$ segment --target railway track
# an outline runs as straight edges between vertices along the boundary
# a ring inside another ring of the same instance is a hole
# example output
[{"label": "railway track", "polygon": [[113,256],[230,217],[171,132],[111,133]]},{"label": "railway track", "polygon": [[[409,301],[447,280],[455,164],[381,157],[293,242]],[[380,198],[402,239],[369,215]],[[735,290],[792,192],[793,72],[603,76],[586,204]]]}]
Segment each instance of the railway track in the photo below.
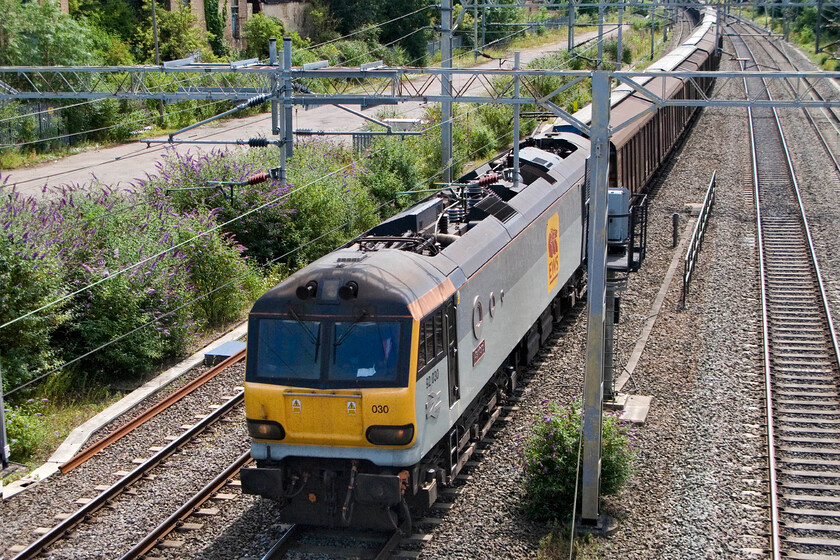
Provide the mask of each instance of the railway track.
[{"label": "railway track", "polygon": [[[754,180],[761,272],[771,520],[771,546],[773,559],[823,560],[840,557],[840,411],[837,340],[797,183],[778,117],[774,109],[761,107],[749,110],[753,157]],[[755,69],[754,58],[742,38],[733,37],[733,44],[745,70]],[[762,79],[750,78],[744,84],[751,97],[771,98]]]},{"label": "railway track", "polygon": [[197,524],[188,524],[187,520],[195,514],[207,514],[205,510],[200,509],[210,498],[217,495],[225,487],[236,486],[238,482],[235,478],[243,467],[251,463],[250,449],[240,456],[229,466],[190,498],[179,508],[163,522],[153,529],[125,554],[121,558],[121,560],[132,560],[136,558],[144,558],[146,554],[158,545],[165,545],[169,547],[176,547],[180,545],[180,541],[165,541],[166,537],[178,528],[194,528]]},{"label": "railway track", "polygon": [[[387,560],[403,538],[399,532],[388,533],[328,530],[292,525],[276,543],[262,556],[262,560],[281,560],[292,554],[296,557],[305,557],[309,556],[335,558],[357,558],[361,560]],[[329,544],[322,544],[328,539]]]},{"label": "railway track", "polygon": [[[828,157],[831,161],[836,171],[840,172],[840,119],[833,108],[827,107],[817,109],[802,107],[803,113],[815,132],[819,141]],[[766,54],[769,58],[776,61],[774,70],[794,72],[802,70],[801,65],[796,63],[783,46],[785,45],[780,39],[768,40],[755,42]],[[811,98],[818,101],[838,98],[838,91],[825,87],[824,82],[814,83],[806,78],[801,78],[800,88],[804,85]],[[797,87],[786,77],[785,82],[791,93],[795,94]],[[741,24],[746,28],[746,24]]]},{"label": "railway track", "polygon": [[89,446],[79,452],[59,467],[64,475],[87,461],[113,443],[126,436],[152,418],[165,410],[211,380],[232,365],[244,360],[246,354],[244,349],[209,369],[199,376],[187,383],[164,399]]},{"label": "railway track", "polygon": [[59,524],[47,530],[35,541],[18,552],[14,560],[24,560],[36,557],[48,547],[69,535],[71,531],[86,522],[100,509],[111,504],[119,496],[127,492],[132,486],[145,477],[154,469],[232,411],[235,408],[241,405],[244,399],[243,393],[240,392],[166,446],[158,451],[150,458],[144,461],[132,471],[125,474],[115,483],[102,490],[100,494],[90,500],[86,500],[83,506],[71,514],[67,515]]},{"label": "railway track", "polygon": [[[184,431],[178,436],[167,437],[165,443],[151,449],[153,456],[141,459],[134,455],[133,466],[126,471],[119,460],[115,463],[113,455],[103,463],[122,470],[112,473],[120,478],[114,483],[103,484],[96,487],[97,494],[93,497],[85,490],[78,490],[83,495],[74,502],[81,507],[68,514],[61,513],[55,517],[60,520],[56,526],[39,527],[33,531],[37,538],[28,545],[9,546],[10,557],[23,559],[35,557],[54,544],[69,537],[71,532],[95,517],[103,507],[113,507],[120,496],[130,496],[136,492],[135,487],[142,482],[153,480],[149,473],[162,465],[168,466],[173,457],[214,427],[242,404],[243,398],[241,389],[236,395],[221,397],[227,401],[220,405],[211,405],[212,413],[196,415],[195,399],[186,401],[186,411],[193,411],[187,423],[181,426]],[[204,372],[167,397],[117,428],[69,460],[61,469],[64,476],[95,457],[112,444],[127,436],[168,408],[184,399],[244,358],[244,350]],[[211,392],[218,391],[227,384],[216,382],[211,388]],[[126,457],[118,452],[117,457]],[[163,433],[158,436],[163,440]],[[133,447],[128,439],[129,447]]]}]

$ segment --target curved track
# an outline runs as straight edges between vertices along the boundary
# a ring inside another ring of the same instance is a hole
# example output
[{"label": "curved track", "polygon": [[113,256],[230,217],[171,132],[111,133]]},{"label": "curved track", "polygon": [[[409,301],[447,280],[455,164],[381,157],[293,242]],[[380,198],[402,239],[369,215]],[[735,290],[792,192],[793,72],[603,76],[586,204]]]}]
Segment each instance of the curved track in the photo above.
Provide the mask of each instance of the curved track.
[{"label": "curved track", "polygon": [[[749,110],[752,140],[754,179],[761,272],[768,436],[772,557],[805,560],[820,560],[840,557],[840,484],[840,390],[838,386],[838,357],[837,342],[811,237],[780,123],[774,109],[761,107]],[[755,70],[754,58],[742,38],[733,37],[733,44],[745,70]],[[766,86],[760,78],[745,79],[745,87],[751,97],[770,99]]]}]

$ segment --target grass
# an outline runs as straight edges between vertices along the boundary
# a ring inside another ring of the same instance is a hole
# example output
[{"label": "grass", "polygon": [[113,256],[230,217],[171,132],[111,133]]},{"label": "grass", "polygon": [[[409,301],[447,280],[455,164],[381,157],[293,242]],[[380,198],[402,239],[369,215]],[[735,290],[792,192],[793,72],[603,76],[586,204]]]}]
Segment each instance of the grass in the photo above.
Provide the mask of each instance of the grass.
[{"label": "grass", "polygon": [[[570,528],[566,526],[553,525],[547,535],[540,540],[540,546],[537,555],[537,560],[568,560],[570,556]],[[580,560],[596,560],[601,558],[601,543],[591,535],[585,534],[575,536],[573,559]]]},{"label": "grass", "polygon": [[6,403],[5,419],[7,426],[7,436],[11,449],[11,460],[31,468],[37,467],[45,461],[66,438],[71,431],[91,417],[103,410],[121,398],[122,394],[101,390],[84,397],[74,398],[61,397],[58,401],[44,397],[32,398],[18,404]]}]

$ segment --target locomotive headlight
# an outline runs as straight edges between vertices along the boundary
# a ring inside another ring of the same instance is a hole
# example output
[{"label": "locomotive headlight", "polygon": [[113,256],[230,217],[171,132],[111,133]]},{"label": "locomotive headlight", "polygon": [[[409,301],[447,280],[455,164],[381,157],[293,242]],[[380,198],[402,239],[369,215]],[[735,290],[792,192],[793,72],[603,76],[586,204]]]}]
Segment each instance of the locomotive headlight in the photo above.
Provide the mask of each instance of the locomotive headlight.
[{"label": "locomotive headlight", "polygon": [[247,419],[247,424],[249,435],[255,439],[281,440],[285,438],[285,431],[279,423],[272,421],[268,421]]},{"label": "locomotive headlight", "polygon": [[414,428],[413,424],[408,424],[403,426],[370,426],[366,432],[366,437],[369,442],[375,445],[406,445],[412,441],[414,434]]}]

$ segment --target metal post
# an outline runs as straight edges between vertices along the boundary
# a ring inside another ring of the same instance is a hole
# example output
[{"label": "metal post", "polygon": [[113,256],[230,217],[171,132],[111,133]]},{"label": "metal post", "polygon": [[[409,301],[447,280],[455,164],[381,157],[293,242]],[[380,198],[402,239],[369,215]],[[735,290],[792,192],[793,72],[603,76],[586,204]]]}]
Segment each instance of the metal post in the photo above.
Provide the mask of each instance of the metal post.
[{"label": "metal post", "polygon": [[7,469],[9,462],[10,448],[7,440],[5,422],[5,412],[3,395],[2,374],[2,365],[0,365],[0,469]]},{"label": "metal post", "polygon": [[568,52],[572,52],[574,49],[574,36],[575,14],[575,9],[573,0],[569,0],[568,17]]},{"label": "metal post", "polygon": [[679,242],[679,231],[680,213],[672,213],[672,248],[676,248]]},{"label": "metal post", "polygon": [[[275,99],[271,99],[271,110],[272,132],[273,135],[279,135],[281,131],[279,125],[279,102]],[[269,38],[269,61],[271,66],[277,66],[277,51],[276,38]],[[277,74],[276,72],[271,75],[271,91],[276,97],[278,81]]]},{"label": "metal post", "polygon": [[441,94],[444,99],[441,104],[441,156],[443,171],[443,181],[446,185],[452,182],[452,162],[453,112],[451,74],[445,71],[452,68],[452,0],[443,0],[441,10],[441,51],[442,55],[441,66],[444,71],[441,77]]},{"label": "metal post", "polygon": [[599,1],[598,8],[598,54],[597,58],[598,62],[597,68],[602,70],[603,66],[603,46],[604,42],[603,31],[604,9],[604,3]]},{"label": "metal post", "polygon": [[790,22],[790,9],[788,8],[788,4],[787,0],[785,0],[784,4],[783,13],[784,20],[783,27],[783,40],[789,40]]},{"label": "metal post", "polygon": [[622,47],[623,18],[624,3],[620,3],[618,9],[618,20],[617,43],[617,51],[616,70],[619,71],[621,70],[622,62],[622,56],[623,52]]},{"label": "metal post", "polygon": [[817,0],[817,16],[816,20],[815,41],[815,54],[820,53],[820,37],[821,31],[822,9],[823,4],[822,0]]},{"label": "metal post", "polygon": [[482,19],[481,17],[482,24],[481,39],[482,51],[484,50],[486,43],[486,7],[482,4]]},{"label": "metal post", "polygon": [[[158,29],[156,17],[156,0],[151,0],[153,27],[153,35],[155,59],[155,65],[160,65]],[[165,128],[164,115],[163,99],[158,99],[158,110],[160,117],[160,124],[161,128]]]},{"label": "metal post", "polygon": [[614,370],[613,366],[614,358],[615,324],[615,305],[616,299],[615,295],[616,291],[615,279],[616,273],[607,269],[605,312],[605,331],[604,340],[605,344],[604,357],[604,392],[603,399],[606,401],[614,401],[616,396],[613,390]]},{"label": "metal post", "polygon": [[774,14],[775,2],[774,2],[770,4],[769,13],[769,25],[768,30],[772,35],[773,29],[773,22]]},{"label": "metal post", "polygon": [[478,14],[477,9],[478,0],[474,0],[473,7],[473,13],[474,25],[473,34],[474,56],[474,61],[477,61],[478,53]]},{"label": "metal post", "polygon": [[283,78],[283,111],[278,113],[279,119],[278,128],[281,132],[283,136],[284,147],[281,151],[280,180],[281,185],[285,186],[287,182],[287,176],[286,172],[287,164],[287,159],[293,155],[293,144],[294,140],[293,133],[292,110],[293,105],[292,98],[293,93],[291,76],[292,64],[292,46],[290,37],[284,37],[283,48],[283,66],[282,70]]},{"label": "metal post", "polygon": [[654,50],[655,38],[654,34],[655,30],[655,5],[651,3],[650,12],[651,35],[650,38],[650,59],[653,60],[654,56]]},{"label": "metal post", "polygon": [[[514,176],[513,180],[514,190],[516,190],[519,184],[520,162],[519,156],[520,122],[520,105],[518,101],[520,97],[520,78],[518,74],[514,74],[514,100],[517,101],[514,106],[514,127],[513,150]],[[514,52],[514,70],[517,71],[520,69],[520,52]]]},{"label": "metal post", "polygon": [[590,224],[588,234],[588,323],[584,388],[583,466],[582,481],[583,498],[582,503],[582,524],[597,525],[599,513],[603,388],[606,282],[606,256],[608,175],[609,157],[610,80],[608,72],[594,71],[592,79],[592,98],[591,153],[590,157],[591,181],[589,208]]}]

